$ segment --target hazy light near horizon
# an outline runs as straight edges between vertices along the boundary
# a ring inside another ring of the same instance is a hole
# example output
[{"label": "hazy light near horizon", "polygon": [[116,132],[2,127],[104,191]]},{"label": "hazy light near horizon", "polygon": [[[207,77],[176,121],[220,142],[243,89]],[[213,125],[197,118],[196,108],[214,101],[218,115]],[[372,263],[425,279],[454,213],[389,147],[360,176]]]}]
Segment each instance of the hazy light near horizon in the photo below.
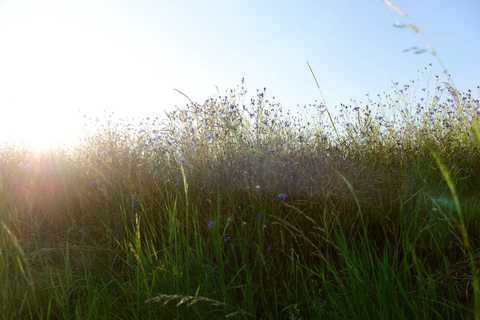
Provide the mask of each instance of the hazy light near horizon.
[{"label": "hazy light near horizon", "polygon": [[[0,67],[3,74],[0,80],[3,101],[6,105],[2,110],[2,116],[0,122],[0,141],[11,140],[22,141],[42,149],[65,143],[72,133],[81,127],[83,114],[93,117],[101,114],[103,110],[100,106],[111,106],[122,99],[125,104],[132,106],[142,102],[145,90],[154,90],[153,86],[162,86],[162,79],[155,78],[160,66],[151,64],[151,57],[146,58],[150,53],[131,31],[109,22],[105,18],[92,16],[52,0],[48,6],[43,3],[13,9],[9,20],[0,22],[0,27],[9,32],[0,32],[0,39],[3,47],[8,49],[0,51]],[[162,65],[163,72],[170,72],[167,65]]]}]

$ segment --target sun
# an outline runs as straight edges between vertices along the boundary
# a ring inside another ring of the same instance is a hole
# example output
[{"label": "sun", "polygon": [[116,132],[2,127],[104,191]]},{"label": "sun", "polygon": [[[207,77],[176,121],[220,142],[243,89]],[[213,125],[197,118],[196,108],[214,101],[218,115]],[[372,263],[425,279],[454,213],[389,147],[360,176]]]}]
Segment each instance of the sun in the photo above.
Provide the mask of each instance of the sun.
[{"label": "sun", "polygon": [[[67,147],[75,143],[76,134],[80,127],[78,120],[67,116],[42,115],[23,117],[17,114],[10,115],[1,121],[0,136],[2,138],[0,142],[11,143],[26,146],[33,149],[32,151],[46,151],[66,146]],[[4,120],[6,118],[11,120],[8,122]]]},{"label": "sun", "polygon": [[158,102],[167,105],[158,90],[170,87],[174,74],[179,73],[172,63],[178,57],[171,53],[163,55],[163,48],[169,48],[169,44],[159,41],[159,47],[153,46],[147,39],[155,39],[155,34],[130,17],[128,13],[118,11],[114,5],[97,2],[92,6],[85,2],[75,2],[56,0],[25,0],[23,5],[13,1],[3,6],[0,12],[0,42],[2,46],[0,53],[0,145],[7,140],[22,141],[42,150],[68,143],[72,132],[78,131],[84,123],[77,119],[86,114],[91,119],[104,117],[104,110],[126,117],[139,117],[140,109],[151,108],[148,112],[158,112]]},{"label": "sun", "polygon": [[11,7],[7,18],[0,21],[0,40],[3,48],[0,54],[0,86],[1,90],[0,103],[0,144],[6,142],[24,143],[38,150],[44,150],[54,148],[70,142],[71,136],[79,127],[78,110],[82,109],[92,116],[96,110],[91,110],[92,101],[105,104],[105,89],[107,84],[112,82],[105,79],[101,74],[112,74],[112,68],[104,61],[111,61],[118,66],[114,60],[116,47],[108,43],[106,36],[101,27],[94,24],[86,26],[86,17],[82,12],[55,0],[51,0],[42,3],[32,2],[27,6]]}]

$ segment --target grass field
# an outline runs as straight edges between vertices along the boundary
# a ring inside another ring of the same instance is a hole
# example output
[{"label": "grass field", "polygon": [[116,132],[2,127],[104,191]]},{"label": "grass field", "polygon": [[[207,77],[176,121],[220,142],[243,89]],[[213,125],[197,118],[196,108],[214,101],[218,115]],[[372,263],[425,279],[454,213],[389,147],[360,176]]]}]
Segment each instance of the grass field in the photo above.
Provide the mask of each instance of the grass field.
[{"label": "grass field", "polygon": [[247,101],[243,86],[202,103],[191,103],[169,114],[167,120],[146,119],[138,126],[125,120],[93,119],[76,146],[35,153],[27,146],[6,143],[0,152],[0,319],[404,319],[467,319],[480,317],[478,275],[480,224],[479,100],[470,92],[461,93],[431,74],[428,67],[422,72],[426,83],[394,84],[392,95],[368,97],[368,104],[329,108],[319,103],[305,106],[305,115],[293,115],[267,99],[266,93],[258,91],[254,100]]}]

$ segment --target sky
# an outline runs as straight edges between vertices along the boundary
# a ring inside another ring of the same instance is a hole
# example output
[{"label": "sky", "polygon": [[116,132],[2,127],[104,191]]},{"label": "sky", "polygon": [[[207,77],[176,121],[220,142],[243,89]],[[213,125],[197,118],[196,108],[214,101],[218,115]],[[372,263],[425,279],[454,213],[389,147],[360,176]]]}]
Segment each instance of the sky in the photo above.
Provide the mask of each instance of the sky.
[{"label": "sky", "polygon": [[419,72],[432,63],[431,72],[440,76],[443,70],[438,60],[428,52],[420,54],[405,50],[413,46],[429,50],[423,38],[409,29],[393,27],[395,23],[414,23],[435,49],[460,92],[471,89],[476,96],[480,82],[480,0],[392,0],[408,17],[402,16],[381,0],[251,1],[206,0],[202,1],[123,0],[0,0],[0,143],[15,136],[42,147],[59,143],[80,125],[80,115],[93,117],[114,112],[116,116],[139,119],[147,117],[163,117],[166,112],[188,103],[188,99],[174,90],[179,90],[198,103],[217,96],[217,86],[221,93],[236,88],[245,79],[244,87],[253,99],[257,90],[266,87],[266,97],[281,104],[284,109],[295,110],[301,106],[323,100],[306,62],[312,67],[328,108],[367,100],[366,94],[392,93],[392,82],[406,83],[421,76]]}]

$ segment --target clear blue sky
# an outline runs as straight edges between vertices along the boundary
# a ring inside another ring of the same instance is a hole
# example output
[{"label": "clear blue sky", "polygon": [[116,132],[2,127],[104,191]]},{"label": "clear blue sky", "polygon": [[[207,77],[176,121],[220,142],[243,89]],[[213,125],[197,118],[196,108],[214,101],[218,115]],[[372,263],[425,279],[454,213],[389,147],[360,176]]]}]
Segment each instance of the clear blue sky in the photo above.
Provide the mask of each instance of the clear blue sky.
[{"label": "clear blue sky", "polygon": [[[187,99],[173,89],[182,91],[195,101],[201,102],[216,95],[216,84],[222,91],[236,88],[245,77],[245,87],[253,95],[257,89],[267,88],[267,97],[273,98],[288,109],[322,100],[305,61],[310,61],[329,108],[341,103],[350,104],[350,99],[366,101],[365,94],[390,93],[392,80],[401,84],[420,77],[418,71],[433,62],[432,73],[442,75],[442,68],[430,53],[418,54],[402,51],[413,46],[428,49],[421,37],[410,30],[392,27],[395,22],[404,23],[409,21],[380,0],[314,1],[233,1],[221,0],[187,1],[137,0],[133,1],[107,0],[60,1],[56,0],[0,0],[0,107],[2,111],[0,137],[20,132],[41,141],[54,140],[75,126],[73,118],[78,109],[89,115],[96,115],[102,110],[136,118],[162,116],[164,111],[188,103]],[[391,0],[416,23],[436,50],[460,91],[471,89],[477,96],[480,83],[480,0]]]}]

